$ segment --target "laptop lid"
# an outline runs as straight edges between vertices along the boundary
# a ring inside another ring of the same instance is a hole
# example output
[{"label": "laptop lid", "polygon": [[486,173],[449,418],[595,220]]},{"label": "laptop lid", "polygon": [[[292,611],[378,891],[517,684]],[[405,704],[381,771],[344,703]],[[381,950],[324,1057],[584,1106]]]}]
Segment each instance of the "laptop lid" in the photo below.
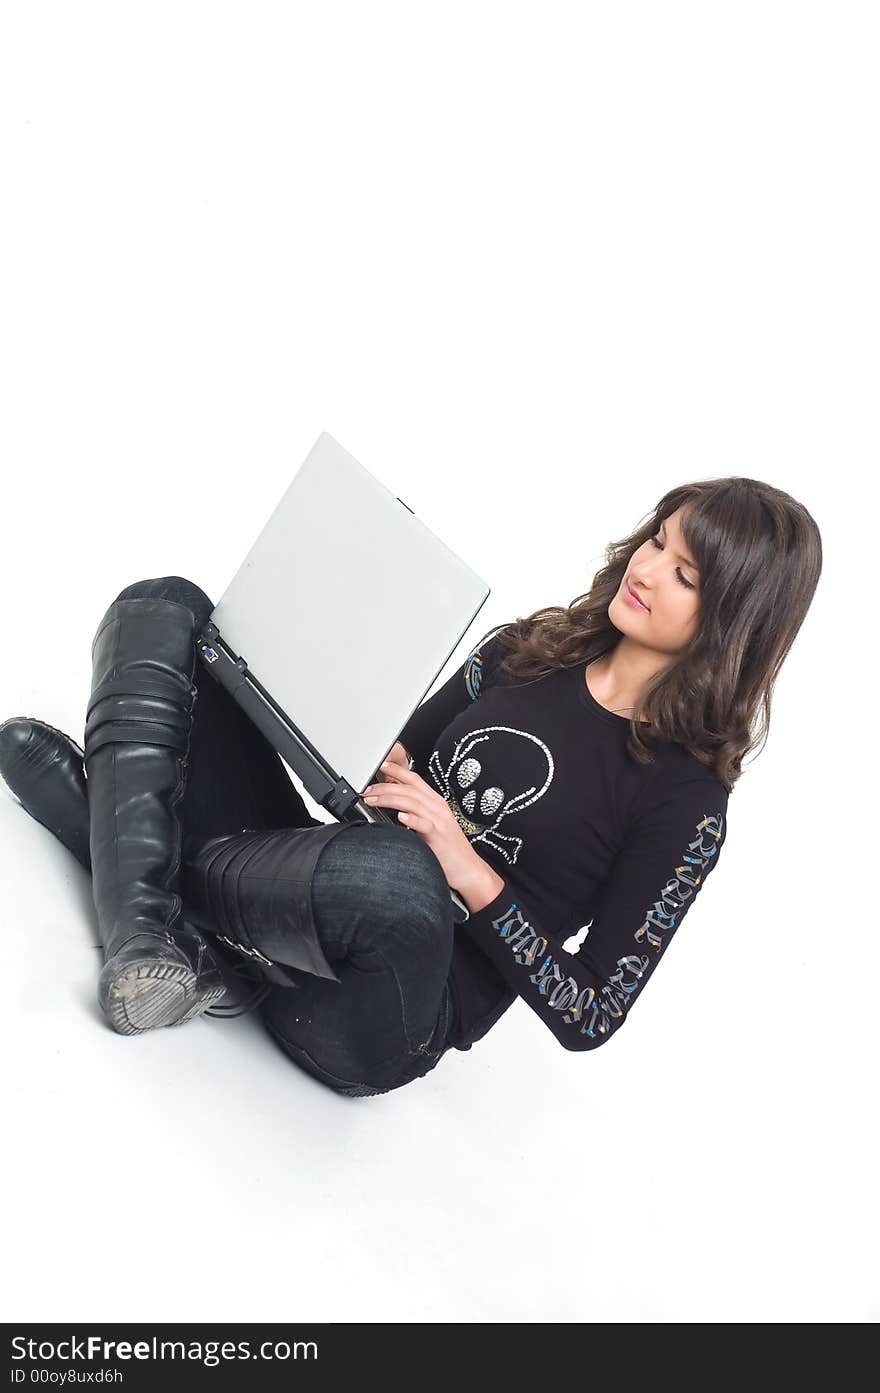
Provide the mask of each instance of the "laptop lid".
[{"label": "laptop lid", "polygon": [[326,760],[357,790],[363,789],[487,599],[491,588],[401,501],[325,431],[319,437],[209,617],[228,645],[243,659],[251,673]]}]

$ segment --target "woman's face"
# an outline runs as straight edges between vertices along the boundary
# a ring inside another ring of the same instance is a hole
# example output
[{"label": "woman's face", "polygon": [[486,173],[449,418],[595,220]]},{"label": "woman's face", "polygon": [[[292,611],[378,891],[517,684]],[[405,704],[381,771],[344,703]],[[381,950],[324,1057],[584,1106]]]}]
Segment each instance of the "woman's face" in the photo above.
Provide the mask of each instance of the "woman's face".
[{"label": "woman's face", "polygon": [[[700,605],[700,577],[679,529],[680,508],[659,525],[658,531],[634,552],[617,593],[609,606],[608,614],[614,624],[624,635],[653,649],[672,655],[684,647],[696,631]],[[628,587],[634,590],[647,608],[631,605],[626,597]]]}]

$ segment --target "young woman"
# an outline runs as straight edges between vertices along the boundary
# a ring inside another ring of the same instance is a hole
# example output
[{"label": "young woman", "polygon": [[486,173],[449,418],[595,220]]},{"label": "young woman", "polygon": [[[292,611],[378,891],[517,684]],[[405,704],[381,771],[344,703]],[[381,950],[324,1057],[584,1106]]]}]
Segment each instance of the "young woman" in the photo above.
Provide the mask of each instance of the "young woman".
[{"label": "young woman", "polygon": [[[93,678],[82,749],[45,722],[17,718],[0,725],[0,773],[21,803],[90,869],[104,964],[98,1000],[114,1030],[129,1034],[231,1009],[221,1003],[243,974],[257,986],[252,998],[272,1036],[296,1063],[340,1093],[356,1096],[386,1092],[427,1074],[449,1048],[470,1049],[520,996],[566,1050],[593,1050],[616,1033],[717,861],[727,833],[727,804],[745,755],[767,731],[774,681],[808,611],[822,568],[821,534],[807,510],[789,495],[760,481],[734,476],[682,485],[666,493],[644,525],[606,549],[606,563],[585,595],[491,631],[450,679],[414,713],[364,797],[396,814],[399,825],[321,822],[310,817],[282,762],[228,694],[197,664],[194,639],[214,605],[200,588],[180,576],[141,581],[123,590],[105,613],[92,646]],[[471,912],[467,922],[454,924],[448,887],[456,888]]]}]

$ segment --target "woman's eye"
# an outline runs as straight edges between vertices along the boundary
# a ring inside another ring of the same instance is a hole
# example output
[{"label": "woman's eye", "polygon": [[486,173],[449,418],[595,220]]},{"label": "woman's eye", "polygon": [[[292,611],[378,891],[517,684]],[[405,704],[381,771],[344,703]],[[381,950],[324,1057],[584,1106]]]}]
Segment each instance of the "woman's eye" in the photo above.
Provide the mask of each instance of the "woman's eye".
[{"label": "woman's eye", "polygon": [[[695,589],[696,587],[684,577],[679,567],[676,567],[676,575],[681,584],[690,589]],[[654,535],[649,539],[656,549],[663,550],[663,545]]]}]

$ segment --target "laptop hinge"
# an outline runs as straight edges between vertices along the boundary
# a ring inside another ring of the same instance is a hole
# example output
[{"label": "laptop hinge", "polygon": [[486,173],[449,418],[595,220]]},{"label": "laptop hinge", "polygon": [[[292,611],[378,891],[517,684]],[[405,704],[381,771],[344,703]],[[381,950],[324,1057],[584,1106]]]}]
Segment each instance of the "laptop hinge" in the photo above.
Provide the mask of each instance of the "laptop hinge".
[{"label": "laptop hinge", "polygon": [[245,659],[230,649],[213,623],[209,622],[199,631],[195,641],[198,652],[214,678],[227,690],[283,758],[302,780],[310,795],[340,821],[361,817],[355,806],[361,796],[328,765],[290,718],[273,700],[249,670]]}]

